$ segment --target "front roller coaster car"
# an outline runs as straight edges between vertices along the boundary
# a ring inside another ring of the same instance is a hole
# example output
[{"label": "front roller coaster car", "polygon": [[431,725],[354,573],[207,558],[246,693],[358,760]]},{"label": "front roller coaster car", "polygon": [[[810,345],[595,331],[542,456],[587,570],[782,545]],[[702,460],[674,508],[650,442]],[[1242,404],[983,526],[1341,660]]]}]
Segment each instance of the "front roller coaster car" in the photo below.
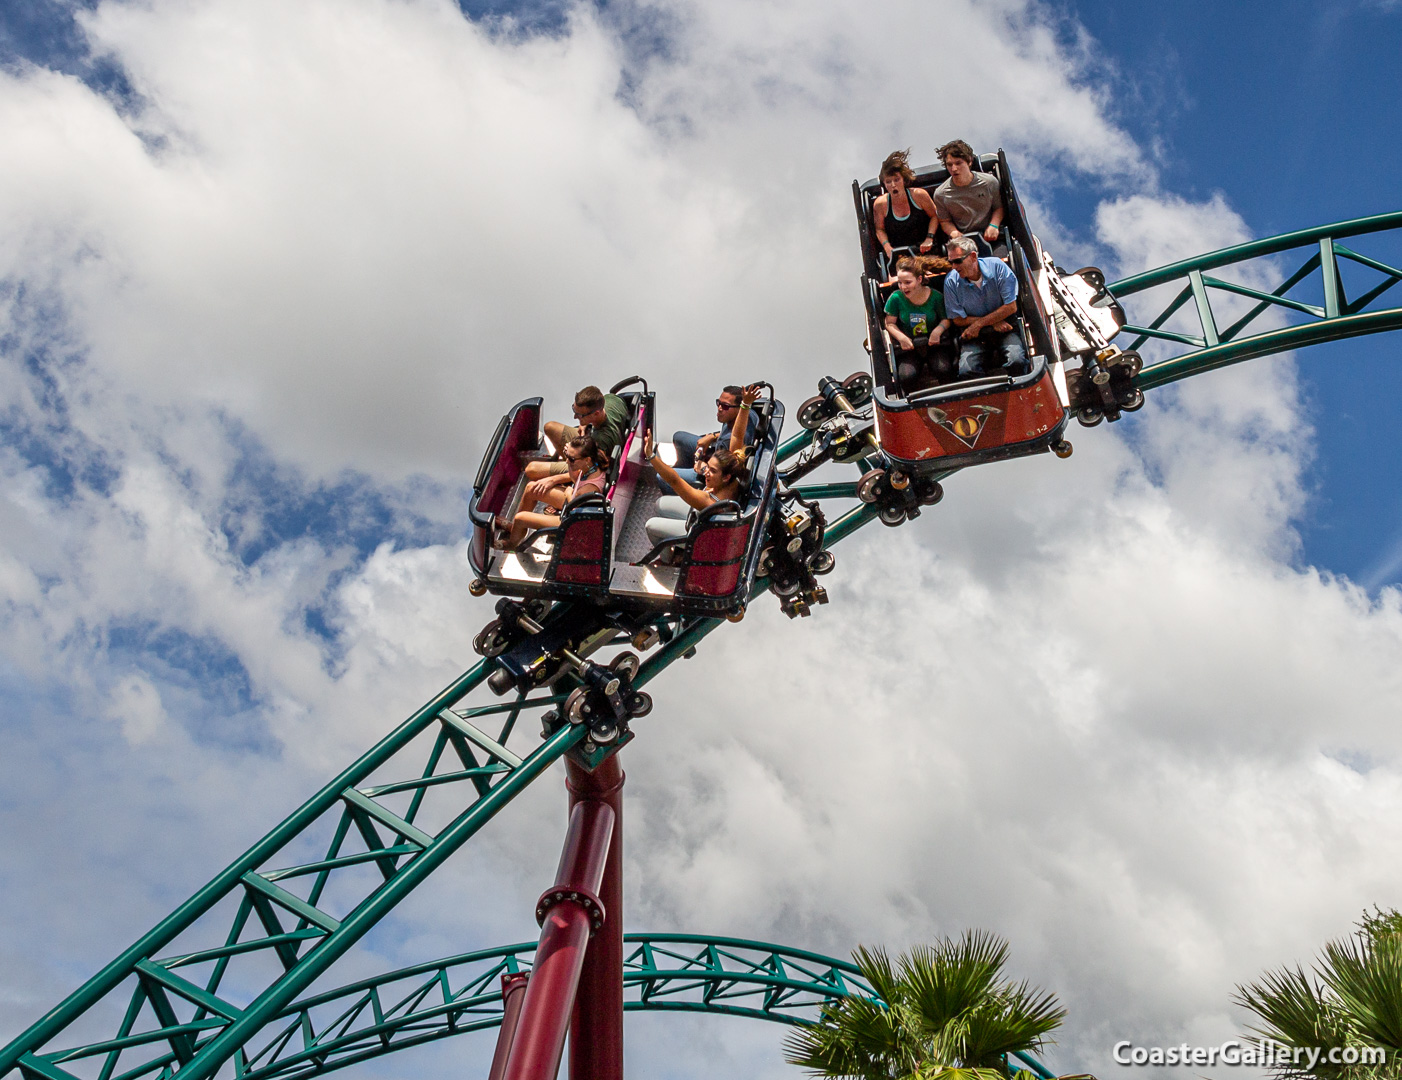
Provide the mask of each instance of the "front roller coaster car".
[{"label": "front roller coaster car", "polygon": [[[1058,269],[1029,228],[1004,152],[982,157],[977,168],[998,178],[1006,217],[993,256],[1007,261],[1018,283],[1018,310],[1011,321],[1022,336],[1029,362],[1026,372],[998,372],[941,384],[927,377],[905,386],[899,379],[894,345],[884,326],[884,305],[892,290],[892,264],[875,241],[871,207],[883,189],[878,180],[852,184],[864,262],[862,283],[875,388],[876,437],[890,464],[890,477],[872,477],[870,484],[897,483],[976,464],[1051,450],[1065,458],[1072,450],[1062,435],[1071,414],[1086,424],[1118,419],[1121,411],[1141,407],[1144,395],[1132,385],[1141,365],[1138,357],[1108,344],[1126,320],[1123,311],[1105,287],[1103,276],[1093,267],[1070,273]],[[949,176],[942,167],[918,171],[915,184],[932,189]],[[1079,358],[1082,366],[1068,373],[1067,362]],[[929,284],[942,291],[943,278]]]}]

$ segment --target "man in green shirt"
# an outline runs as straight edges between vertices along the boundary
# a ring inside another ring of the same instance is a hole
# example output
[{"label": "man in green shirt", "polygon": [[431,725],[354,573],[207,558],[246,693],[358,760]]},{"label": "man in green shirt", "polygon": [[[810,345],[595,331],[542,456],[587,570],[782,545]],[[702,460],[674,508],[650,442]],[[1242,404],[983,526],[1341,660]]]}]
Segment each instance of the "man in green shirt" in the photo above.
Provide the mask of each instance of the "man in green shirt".
[{"label": "man in green shirt", "polygon": [[[587,433],[592,435],[597,446],[611,458],[624,439],[629,421],[629,410],[622,398],[613,394],[606,394],[596,386],[587,386],[576,393],[572,409],[577,425],[571,425],[556,421],[546,421],[545,435],[557,450],[578,434]],[[567,461],[532,461],[526,465],[525,474],[529,480],[549,479],[554,483],[565,483],[569,481]]]}]

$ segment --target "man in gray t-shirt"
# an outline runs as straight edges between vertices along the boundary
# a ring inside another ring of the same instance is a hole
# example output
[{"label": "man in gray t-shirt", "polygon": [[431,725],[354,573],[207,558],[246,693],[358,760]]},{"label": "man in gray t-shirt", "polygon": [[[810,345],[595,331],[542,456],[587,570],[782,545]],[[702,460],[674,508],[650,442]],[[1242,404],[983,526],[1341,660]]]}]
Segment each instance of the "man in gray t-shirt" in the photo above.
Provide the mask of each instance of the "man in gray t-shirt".
[{"label": "man in gray t-shirt", "polygon": [[974,153],[968,144],[961,140],[955,140],[938,149],[950,177],[932,193],[940,225],[951,240],[965,234],[989,245],[997,240],[1004,214],[999,183],[992,175],[973,172]]}]

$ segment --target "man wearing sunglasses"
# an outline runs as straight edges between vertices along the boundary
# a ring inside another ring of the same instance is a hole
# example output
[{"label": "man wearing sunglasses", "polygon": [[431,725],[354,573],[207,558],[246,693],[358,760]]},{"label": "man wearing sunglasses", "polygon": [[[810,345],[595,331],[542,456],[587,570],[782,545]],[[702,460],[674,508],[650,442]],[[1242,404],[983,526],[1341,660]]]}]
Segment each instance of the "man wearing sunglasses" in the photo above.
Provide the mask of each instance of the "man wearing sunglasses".
[{"label": "man wearing sunglasses", "polygon": [[679,430],[674,433],[673,439],[678,473],[694,486],[699,486],[702,481],[695,467],[708,458],[716,446],[728,447],[733,427],[743,413],[745,417],[745,445],[753,445],[757,419],[754,409],[742,408],[743,387],[727,384],[716,399],[716,417],[721,426],[719,431],[701,435]]},{"label": "man wearing sunglasses", "polygon": [[976,244],[971,237],[962,236],[947,243],[947,258],[954,267],[945,279],[944,300],[947,315],[957,329],[960,350],[958,372],[963,379],[990,371],[994,367],[1004,367],[1010,374],[1023,374],[1027,369],[1026,350],[1020,333],[1010,320],[1017,310],[1018,282],[1011,269],[999,259],[978,257]]},{"label": "man wearing sunglasses", "polygon": [[[611,457],[624,438],[629,420],[629,410],[623,399],[613,394],[606,394],[597,387],[589,386],[580,390],[575,396],[572,408],[575,424],[571,425],[555,421],[547,421],[544,427],[546,437],[557,449],[562,448],[577,435],[587,433],[592,435],[596,446],[606,455]],[[533,481],[548,478],[557,483],[569,483],[568,464],[565,460],[528,462],[525,469],[526,478]]]}]

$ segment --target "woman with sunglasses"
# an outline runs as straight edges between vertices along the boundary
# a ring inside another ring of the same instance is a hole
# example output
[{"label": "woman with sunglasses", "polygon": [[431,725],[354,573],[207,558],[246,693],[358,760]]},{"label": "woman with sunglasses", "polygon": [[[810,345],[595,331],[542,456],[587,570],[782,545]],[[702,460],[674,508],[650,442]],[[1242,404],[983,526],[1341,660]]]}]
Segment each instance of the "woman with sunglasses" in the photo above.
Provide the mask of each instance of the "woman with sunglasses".
[{"label": "woman with sunglasses", "polygon": [[607,487],[608,456],[588,433],[572,437],[564,446],[564,455],[570,481],[568,488],[546,480],[536,480],[527,485],[522,498],[522,506],[534,506],[538,503],[546,503],[547,511],[520,510],[509,520],[502,516],[497,517],[497,526],[501,530],[500,545],[506,550],[515,550],[530,530],[552,527],[557,524],[559,514],[568,503],[590,492],[604,493]]},{"label": "woman with sunglasses", "polygon": [[645,529],[651,543],[655,545],[665,539],[684,536],[692,523],[695,513],[719,502],[730,500],[742,504],[750,479],[743,449],[736,452],[722,448],[713,451],[701,472],[704,488],[693,487],[657,454],[650,433],[644,448],[646,457],[660,478],[676,493],[672,496],[663,496],[658,501],[658,515],[645,521]]}]

